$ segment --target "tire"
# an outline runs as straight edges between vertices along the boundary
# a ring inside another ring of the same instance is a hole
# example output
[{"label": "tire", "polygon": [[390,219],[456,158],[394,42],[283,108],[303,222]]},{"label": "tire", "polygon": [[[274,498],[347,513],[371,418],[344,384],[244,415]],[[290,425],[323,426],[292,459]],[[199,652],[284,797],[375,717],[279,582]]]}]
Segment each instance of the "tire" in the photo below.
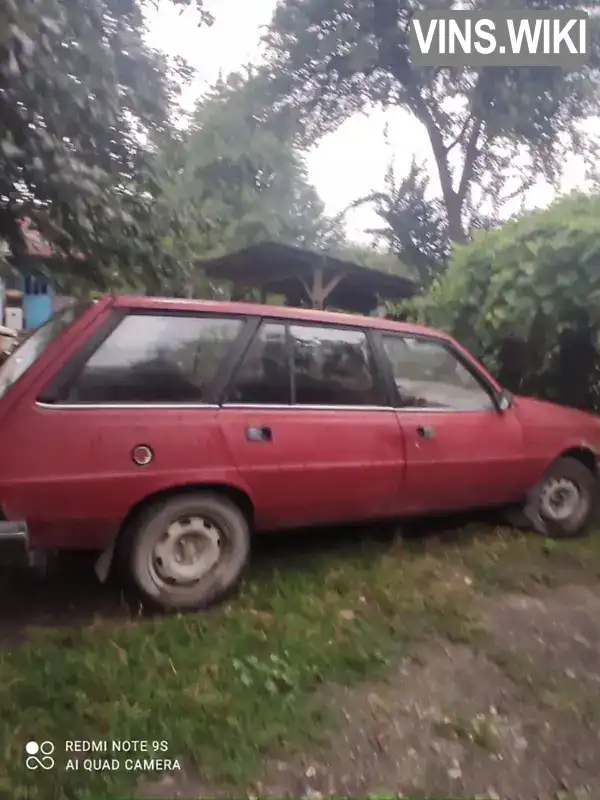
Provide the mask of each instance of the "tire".
[{"label": "tire", "polygon": [[522,510],[523,520],[538,533],[551,538],[561,539],[578,537],[583,534],[596,508],[597,490],[597,480],[593,473],[577,459],[565,457],[556,460],[546,472],[538,484],[531,492]]},{"label": "tire", "polygon": [[499,516],[501,523],[505,525],[521,531],[531,531],[532,527],[532,523],[526,517],[524,509],[524,504],[516,504],[500,510]]},{"label": "tire", "polygon": [[204,609],[224,599],[239,583],[250,558],[250,533],[248,521],[239,508],[230,500],[216,493],[179,494],[146,509],[124,533],[117,546],[117,566],[126,588],[132,590],[145,608],[172,611],[188,611]]}]

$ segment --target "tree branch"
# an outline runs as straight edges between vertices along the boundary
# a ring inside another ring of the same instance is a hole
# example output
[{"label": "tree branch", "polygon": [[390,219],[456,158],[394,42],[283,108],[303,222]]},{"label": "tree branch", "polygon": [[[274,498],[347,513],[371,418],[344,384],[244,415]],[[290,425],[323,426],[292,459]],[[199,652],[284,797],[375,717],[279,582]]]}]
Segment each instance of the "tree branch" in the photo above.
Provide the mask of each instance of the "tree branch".
[{"label": "tree branch", "polygon": [[450,144],[446,146],[446,152],[448,153],[461,141],[467,130],[470,123],[472,122],[473,118],[471,114],[469,114],[466,120],[463,124],[459,133],[453,140]]},{"label": "tree branch", "polygon": [[464,199],[472,178],[475,165],[478,158],[482,153],[478,148],[478,140],[483,127],[483,120],[477,120],[468,139],[465,150],[465,157],[463,169],[459,185],[456,193],[461,202]]},{"label": "tree branch", "polygon": [[423,123],[427,130],[437,168],[445,206],[447,211],[449,236],[452,241],[459,242],[463,241],[465,236],[462,224],[462,201],[453,186],[452,176],[449,165],[447,155],[448,155],[441,132],[436,125],[432,115],[422,97],[415,91],[410,91],[411,107],[418,119]]}]

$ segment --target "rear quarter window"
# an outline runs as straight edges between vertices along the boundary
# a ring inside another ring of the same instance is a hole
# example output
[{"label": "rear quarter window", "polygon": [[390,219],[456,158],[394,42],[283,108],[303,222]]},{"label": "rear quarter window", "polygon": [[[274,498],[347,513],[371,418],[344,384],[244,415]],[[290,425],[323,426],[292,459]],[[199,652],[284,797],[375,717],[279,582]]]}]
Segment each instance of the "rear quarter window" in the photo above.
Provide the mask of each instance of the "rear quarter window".
[{"label": "rear quarter window", "polygon": [[113,330],[84,365],[70,387],[67,399],[70,403],[115,404],[206,403],[207,390],[211,386],[231,348],[243,329],[246,321],[236,318],[203,316],[155,314],[129,314]]},{"label": "rear quarter window", "polygon": [[23,375],[27,372],[30,368],[43,354],[51,343],[57,339],[86,311],[91,307],[92,303],[83,303],[70,306],[60,311],[44,324],[27,336],[21,344],[12,354],[0,369],[0,398]]}]

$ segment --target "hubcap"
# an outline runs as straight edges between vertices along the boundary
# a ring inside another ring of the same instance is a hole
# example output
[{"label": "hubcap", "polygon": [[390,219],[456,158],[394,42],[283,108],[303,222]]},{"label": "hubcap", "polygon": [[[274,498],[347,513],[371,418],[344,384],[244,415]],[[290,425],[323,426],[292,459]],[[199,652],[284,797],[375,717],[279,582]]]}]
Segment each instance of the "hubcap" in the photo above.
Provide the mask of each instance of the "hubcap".
[{"label": "hubcap", "polygon": [[548,520],[557,522],[566,520],[576,512],[581,500],[581,495],[578,487],[572,480],[564,479],[554,479],[548,482],[544,488],[540,500],[540,512],[541,516]]},{"label": "hubcap", "polygon": [[171,524],[160,541],[155,545],[152,555],[152,562],[157,575],[163,580],[171,584],[189,584],[198,581],[214,568],[221,556],[221,532],[214,524],[201,517],[191,517]]}]

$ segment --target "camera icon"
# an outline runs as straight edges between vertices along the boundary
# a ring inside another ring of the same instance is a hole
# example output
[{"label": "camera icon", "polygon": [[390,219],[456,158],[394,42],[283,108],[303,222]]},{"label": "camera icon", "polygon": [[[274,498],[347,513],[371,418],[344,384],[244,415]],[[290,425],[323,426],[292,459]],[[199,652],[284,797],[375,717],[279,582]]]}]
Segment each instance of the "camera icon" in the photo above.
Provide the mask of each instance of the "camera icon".
[{"label": "camera icon", "polygon": [[39,743],[35,741],[29,741],[25,746],[25,751],[27,756],[25,761],[27,769],[34,770],[40,769],[49,770],[53,768],[55,764],[55,760],[52,756],[55,750],[55,745],[51,742],[46,740]]}]

